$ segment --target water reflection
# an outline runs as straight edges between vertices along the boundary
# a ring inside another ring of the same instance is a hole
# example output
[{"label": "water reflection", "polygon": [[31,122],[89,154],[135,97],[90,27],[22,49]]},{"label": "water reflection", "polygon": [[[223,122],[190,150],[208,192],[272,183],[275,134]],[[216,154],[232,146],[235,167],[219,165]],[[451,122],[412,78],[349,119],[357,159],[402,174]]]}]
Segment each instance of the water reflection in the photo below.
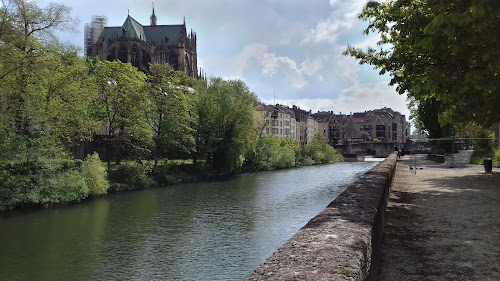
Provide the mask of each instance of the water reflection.
[{"label": "water reflection", "polygon": [[0,280],[241,280],[315,215],[330,203],[348,184],[376,163],[338,163],[333,164],[278,171],[239,175],[225,181],[187,184],[159,189],[118,194],[66,208],[45,210],[0,219]]}]

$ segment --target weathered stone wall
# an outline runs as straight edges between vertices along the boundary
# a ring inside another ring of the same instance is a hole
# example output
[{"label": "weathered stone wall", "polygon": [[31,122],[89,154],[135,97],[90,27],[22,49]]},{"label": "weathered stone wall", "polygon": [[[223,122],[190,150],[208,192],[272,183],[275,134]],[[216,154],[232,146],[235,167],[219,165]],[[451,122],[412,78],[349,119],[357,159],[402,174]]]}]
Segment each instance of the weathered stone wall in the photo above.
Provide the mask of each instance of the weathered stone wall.
[{"label": "weathered stone wall", "polygon": [[377,271],[379,250],[383,233],[383,229],[388,196],[396,164],[396,154],[394,153],[369,171],[350,186],[325,209],[310,221],[271,256],[246,278],[247,281],[254,280],[375,280]]}]

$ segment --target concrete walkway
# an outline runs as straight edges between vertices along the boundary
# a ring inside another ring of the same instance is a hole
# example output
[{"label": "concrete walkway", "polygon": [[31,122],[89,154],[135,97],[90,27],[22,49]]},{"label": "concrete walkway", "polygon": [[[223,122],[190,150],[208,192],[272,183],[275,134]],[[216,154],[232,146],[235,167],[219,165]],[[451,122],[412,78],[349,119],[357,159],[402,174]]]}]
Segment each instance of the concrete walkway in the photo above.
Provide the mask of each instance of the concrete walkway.
[{"label": "concrete walkway", "polygon": [[500,280],[500,172],[498,168],[494,168],[492,173],[485,173],[482,166],[467,166],[451,169],[447,166],[421,161],[416,171],[410,168],[410,157],[405,156],[399,162],[387,209],[386,227],[381,252],[381,261],[379,280]]}]

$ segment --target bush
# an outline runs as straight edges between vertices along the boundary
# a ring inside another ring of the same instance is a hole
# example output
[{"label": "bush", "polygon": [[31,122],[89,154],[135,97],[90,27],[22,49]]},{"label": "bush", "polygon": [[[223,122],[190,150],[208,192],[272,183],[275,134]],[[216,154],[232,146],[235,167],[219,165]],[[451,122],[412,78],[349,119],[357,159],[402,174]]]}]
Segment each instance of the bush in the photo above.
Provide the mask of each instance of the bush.
[{"label": "bush", "polygon": [[166,163],[165,165],[158,165],[153,169],[152,174],[153,179],[160,185],[167,185],[172,184],[176,182],[176,178],[173,174],[175,173],[174,168],[174,164],[170,164]]},{"label": "bush", "polygon": [[498,149],[496,149],[494,153],[493,160],[493,165],[498,166],[500,166],[500,148]]},{"label": "bush", "polygon": [[147,175],[144,167],[138,164],[134,163],[132,164],[128,164],[120,165],[115,169],[108,171],[108,177],[111,182],[119,184],[120,185],[112,185],[112,191],[123,190],[142,189],[147,187],[150,183],[149,179]]},{"label": "bush", "polygon": [[28,195],[29,201],[35,204],[69,203],[74,202],[78,202],[87,197],[89,193],[89,190],[86,184],[85,179],[80,171],[76,170],[68,170],[64,172],[57,173],[50,177],[42,179],[32,190]]},{"label": "bush", "polygon": [[[324,139],[320,134],[316,134],[313,140],[310,144],[306,146],[306,156],[310,158],[313,163],[326,163],[334,161],[340,161],[343,157],[339,154],[337,152],[334,148],[328,145]],[[306,163],[306,161],[303,162]]]},{"label": "bush", "polygon": [[0,211],[11,209],[18,207],[57,203],[68,203],[82,200],[89,195],[89,191],[82,173],[80,172],[81,161],[65,159],[45,159],[40,161],[13,161],[0,163]]},{"label": "bush", "polygon": [[109,183],[107,179],[107,172],[105,167],[101,161],[97,152],[91,155],[88,155],[82,165],[82,173],[85,179],[91,195],[101,195],[106,193],[109,187]]}]

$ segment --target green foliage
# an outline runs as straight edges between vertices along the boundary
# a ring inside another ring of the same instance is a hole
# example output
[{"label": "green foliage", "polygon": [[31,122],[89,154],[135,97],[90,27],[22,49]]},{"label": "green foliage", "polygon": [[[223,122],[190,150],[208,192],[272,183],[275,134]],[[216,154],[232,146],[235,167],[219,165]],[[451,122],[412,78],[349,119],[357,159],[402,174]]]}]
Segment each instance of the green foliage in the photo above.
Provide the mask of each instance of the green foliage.
[{"label": "green foliage", "polygon": [[498,166],[500,166],[500,148],[499,148],[495,150],[494,153],[492,160],[493,160],[493,165]]},{"label": "green foliage", "polygon": [[299,144],[295,141],[289,138],[280,138],[280,147],[278,155],[278,159],[276,165],[277,168],[286,168],[296,166],[300,162],[301,156],[301,150]]},{"label": "green foliage", "polygon": [[479,128],[473,136],[473,138],[478,138],[473,140],[473,145],[475,150],[478,150],[483,151],[487,153],[492,153],[494,149],[494,138],[495,136],[493,131],[489,129],[483,128]]},{"label": "green foliage", "polygon": [[119,165],[114,169],[109,170],[108,173],[109,180],[113,183],[119,184],[115,185],[112,184],[110,189],[113,191],[124,190],[142,189],[148,187],[151,183],[148,177],[146,169],[144,166],[134,163],[128,164]]},{"label": "green foliage", "polygon": [[172,184],[176,182],[175,171],[174,166],[176,166],[176,164],[167,164],[163,165],[157,165],[157,166],[153,168],[152,175],[154,181],[160,185],[167,185]]},{"label": "green foliage", "polygon": [[107,172],[100,159],[98,153],[91,154],[93,155],[88,155],[82,165],[82,173],[85,179],[91,195],[101,195],[106,193],[109,187],[109,183],[107,179]]},{"label": "green foliage", "polygon": [[0,162],[0,211],[21,207],[39,205],[45,205],[55,203],[68,203],[80,201],[88,196],[89,190],[86,184],[84,176],[80,171],[81,161],[65,160],[44,159],[36,162],[15,161],[5,162]]},{"label": "green foliage", "polygon": [[105,141],[109,149],[107,149],[108,155],[107,154],[108,169],[110,166],[110,154],[113,147],[121,149],[124,152],[131,152],[131,157],[144,154],[149,154],[148,147],[150,147],[152,138],[152,132],[147,117],[147,113],[149,109],[149,101],[147,97],[146,85],[145,80],[146,76],[128,63],[123,63],[119,61],[105,61],[97,64],[94,78],[97,91],[94,101],[93,110],[96,118],[105,126],[107,137]]},{"label": "green foliage", "polygon": [[371,141],[374,143],[381,143],[381,141],[377,138],[375,138]]},{"label": "green foliage", "polygon": [[194,119],[191,113],[193,110],[194,91],[191,87],[195,83],[193,78],[189,78],[185,73],[179,71],[175,72],[169,64],[150,64],[150,70],[151,74],[148,77],[150,89],[149,92],[149,98],[151,106],[148,116],[150,120],[151,129],[154,130],[154,156],[156,159],[161,158],[170,158],[187,157],[194,151],[194,132],[192,128]]},{"label": "green foliage", "polygon": [[14,131],[7,123],[7,119],[0,115],[0,161],[11,159],[22,159],[22,153],[25,151],[23,139],[17,135]]},{"label": "green foliage", "polygon": [[231,173],[240,169],[244,160],[243,156],[251,149],[250,144],[254,135],[253,108],[257,101],[256,96],[248,90],[247,86],[240,80],[225,80],[221,78],[212,78],[206,90],[199,93],[199,97],[195,107],[198,119],[195,126],[196,153],[193,158],[204,157],[208,166],[223,173]]},{"label": "green foliage", "polygon": [[255,170],[270,170],[275,168],[278,161],[280,150],[280,142],[278,138],[273,135],[266,135],[261,138],[257,143],[254,153],[248,157],[248,166]]},{"label": "green foliage", "polygon": [[[369,1],[358,18],[369,22],[364,34],[375,32],[381,34],[377,49],[369,47],[366,51],[349,46],[345,53],[355,57],[363,64],[373,65],[380,70],[380,74],[388,73],[391,77],[390,85],[397,85],[397,91],[401,94],[407,93],[410,99],[417,102],[416,106],[427,106],[430,99],[439,102],[439,109],[429,108],[433,115],[438,116],[440,125],[475,122],[486,127],[500,120],[500,99],[498,77],[500,66],[500,37],[490,35],[496,33],[500,27],[498,17],[500,10],[500,2],[495,0],[474,1],[464,0],[446,0],[442,1],[424,0],[417,1],[398,0],[394,1]],[[425,129],[434,123],[420,120]],[[418,111],[418,118],[426,117]]]},{"label": "green foliage", "polygon": [[326,163],[334,161],[339,161],[343,159],[341,155],[337,153],[335,149],[327,144],[324,138],[319,134],[315,134],[312,142],[306,146],[305,150],[306,152],[306,157],[308,157],[315,163]]}]

